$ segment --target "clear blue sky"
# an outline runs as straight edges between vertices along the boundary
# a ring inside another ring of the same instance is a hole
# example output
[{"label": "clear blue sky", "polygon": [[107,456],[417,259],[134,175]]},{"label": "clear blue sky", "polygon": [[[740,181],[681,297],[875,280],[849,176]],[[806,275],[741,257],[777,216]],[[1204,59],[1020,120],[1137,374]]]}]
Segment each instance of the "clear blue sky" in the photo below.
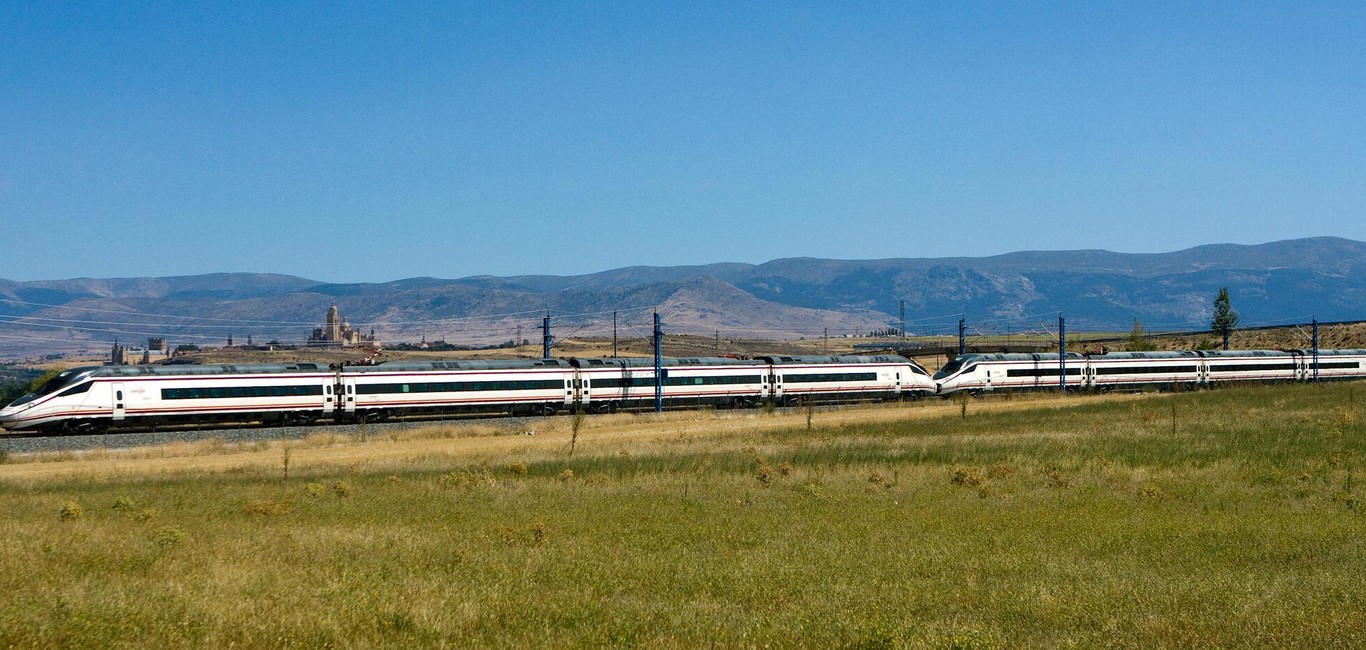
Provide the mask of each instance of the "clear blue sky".
[{"label": "clear blue sky", "polygon": [[1256,243],[1324,234],[1366,240],[1366,2],[1178,2],[606,3],[91,3],[7,2],[0,6],[0,279],[181,275],[229,271],[288,273],[325,281],[384,281],[416,276],[575,274],[627,266],[751,262],[796,256],[856,259],[996,254],[1015,250],[1096,248],[1155,253],[1208,243]]}]

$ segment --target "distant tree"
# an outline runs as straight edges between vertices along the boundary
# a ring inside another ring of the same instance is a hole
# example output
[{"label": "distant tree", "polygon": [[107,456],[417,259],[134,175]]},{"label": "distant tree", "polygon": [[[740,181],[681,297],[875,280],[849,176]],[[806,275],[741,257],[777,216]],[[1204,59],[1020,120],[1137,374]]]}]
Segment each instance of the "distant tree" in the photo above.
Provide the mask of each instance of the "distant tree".
[{"label": "distant tree", "polygon": [[1135,320],[1130,334],[1125,337],[1127,351],[1151,351],[1156,349],[1156,345],[1151,342],[1147,336],[1141,321]]},{"label": "distant tree", "polygon": [[1211,329],[1216,332],[1222,332],[1235,329],[1239,321],[1239,314],[1231,308],[1229,293],[1226,286],[1219,290],[1214,302],[1214,313],[1211,323]]}]

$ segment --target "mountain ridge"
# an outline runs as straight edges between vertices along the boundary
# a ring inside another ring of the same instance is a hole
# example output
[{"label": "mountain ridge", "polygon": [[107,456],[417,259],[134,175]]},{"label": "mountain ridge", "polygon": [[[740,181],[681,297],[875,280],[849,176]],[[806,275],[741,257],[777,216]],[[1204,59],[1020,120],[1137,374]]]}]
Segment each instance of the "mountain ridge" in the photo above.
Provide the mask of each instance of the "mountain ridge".
[{"label": "mountain ridge", "polygon": [[911,333],[932,328],[913,324],[960,313],[973,322],[1003,322],[1002,327],[1028,328],[1039,314],[1065,314],[1073,328],[1125,329],[1136,319],[1157,328],[1198,328],[1207,321],[1215,291],[1227,285],[1246,323],[1360,319],[1366,298],[1366,243],[1335,237],[1316,237],[1254,245],[1210,244],[1168,253],[1118,253],[1104,250],[1020,251],[985,257],[843,260],[793,256],[756,264],[726,262],[672,267],[634,266],[581,275],[470,276],[456,279],[421,277],[382,282],[331,283],[274,273],[224,273],[153,278],[83,278],[19,282],[0,279],[0,348],[6,352],[76,344],[94,345],[160,335],[196,343],[224,339],[230,331],[301,342],[333,301],[353,324],[388,341],[445,338],[474,343],[507,340],[539,327],[540,314],[550,311],[560,332],[603,335],[615,312],[630,311],[634,318],[658,308],[669,332],[754,334],[787,337],[861,333],[896,325],[903,300]]}]

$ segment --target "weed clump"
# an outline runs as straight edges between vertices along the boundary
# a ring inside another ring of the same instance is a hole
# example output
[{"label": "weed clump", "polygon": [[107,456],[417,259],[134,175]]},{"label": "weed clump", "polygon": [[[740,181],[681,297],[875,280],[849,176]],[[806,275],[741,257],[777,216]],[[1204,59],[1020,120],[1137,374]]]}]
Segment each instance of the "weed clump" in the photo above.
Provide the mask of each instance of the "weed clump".
[{"label": "weed clump", "polygon": [[180,545],[185,540],[187,536],[185,532],[175,527],[167,526],[157,530],[153,537],[155,544],[164,549],[168,549]]},{"label": "weed clump", "polygon": [[974,467],[960,467],[954,471],[951,482],[956,485],[974,488],[980,487],[986,482],[986,478],[980,468]]},{"label": "weed clump", "polygon": [[773,479],[774,470],[769,465],[766,459],[761,457],[756,457],[753,462],[754,467],[755,477],[761,484],[767,485],[771,483]]},{"label": "weed clump", "polygon": [[352,492],[352,487],[349,482],[342,480],[335,480],[331,487],[333,494],[339,498],[345,498],[350,496]]},{"label": "weed clump", "polygon": [[468,489],[476,487],[482,487],[493,488],[498,486],[498,480],[490,473],[486,467],[481,467],[478,471],[468,470],[455,470],[439,477],[438,482],[443,486],[447,486]]},{"label": "weed clump", "polygon": [[124,496],[118,496],[111,507],[115,510],[124,512],[126,514],[131,514],[136,507],[136,502],[131,498]]},{"label": "weed clump", "polygon": [[512,474],[518,476],[525,476],[528,472],[528,468],[525,463],[517,462],[509,463],[506,467],[507,471]]},{"label": "weed clump", "polygon": [[890,489],[896,485],[900,477],[895,476],[891,478],[886,477],[876,472],[872,472],[867,479],[868,485],[867,491],[874,492],[877,488]]},{"label": "weed clump", "polygon": [[565,468],[558,476],[558,480],[565,482],[572,480],[575,476],[573,470],[569,468]]},{"label": "weed clump", "polygon": [[81,506],[74,501],[69,500],[63,504],[60,513],[60,519],[63,521],[75,521],[83,518],[83,510]]},{"label": "weed clump", "polygon": [[305,490],[308,495],[312,497],[319,497],[324,493],[325,489],[321,483],[311,482],[305,486]]},{"label": "weed clump", "polygon": [[247,515],[260,517],[277,516],[287,513],[291,509],[292,505],[289,501],[277,501],[266,499],[259,499],[248,502],[244,510]]},{"label": "weed clump", "polygon": [[1017,471],[1015,467],[1006,462],[997,462],[988,467],[986,473],[989,479],[1002,479],[1009,478],[1015,475]]}]

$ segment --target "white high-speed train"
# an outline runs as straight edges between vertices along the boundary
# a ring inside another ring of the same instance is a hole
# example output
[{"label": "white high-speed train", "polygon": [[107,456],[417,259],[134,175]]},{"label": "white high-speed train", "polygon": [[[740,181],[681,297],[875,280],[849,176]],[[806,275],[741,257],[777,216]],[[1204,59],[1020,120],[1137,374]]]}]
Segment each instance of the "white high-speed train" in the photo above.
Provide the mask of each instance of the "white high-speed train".
[{"label": "white high-speed train", "polygon": [[975,393],[1006,389],[1057,389],[1065,385],[1069,389],[1106,389],[1142,385],[1178,385],[1192,387],[1232,381],[1307,381],[1317,379],[1366,378],[1366,349],[1320,349],[1316,359],[1312,350],[1276,350],[1121,352],[1096,355],[1068,354],[1062,364],[1057,353],[1025,354],[969,354],[956,357],[935,373],[936,393],[943,395],[964,391]]},{"label": "white high-speed train", "polygon": [[[233,423],[299,424],[474,413],[544,414],[654,407],[656,377],[652,359],[573,359],[482,361],[405,361],[331,368],[316,363],[81,367],[64,371],[33,392],[0,409],[0,428],[16,431],[96,432],[116,428]],[[663,360],[662,403],[669,408],[694,406],[743,407],[764,403],[833,402],[913,398],[935,393],[929,373],[916,363],[900,356],[766,356],[746,360],[726,358],[672,358]]]}]

